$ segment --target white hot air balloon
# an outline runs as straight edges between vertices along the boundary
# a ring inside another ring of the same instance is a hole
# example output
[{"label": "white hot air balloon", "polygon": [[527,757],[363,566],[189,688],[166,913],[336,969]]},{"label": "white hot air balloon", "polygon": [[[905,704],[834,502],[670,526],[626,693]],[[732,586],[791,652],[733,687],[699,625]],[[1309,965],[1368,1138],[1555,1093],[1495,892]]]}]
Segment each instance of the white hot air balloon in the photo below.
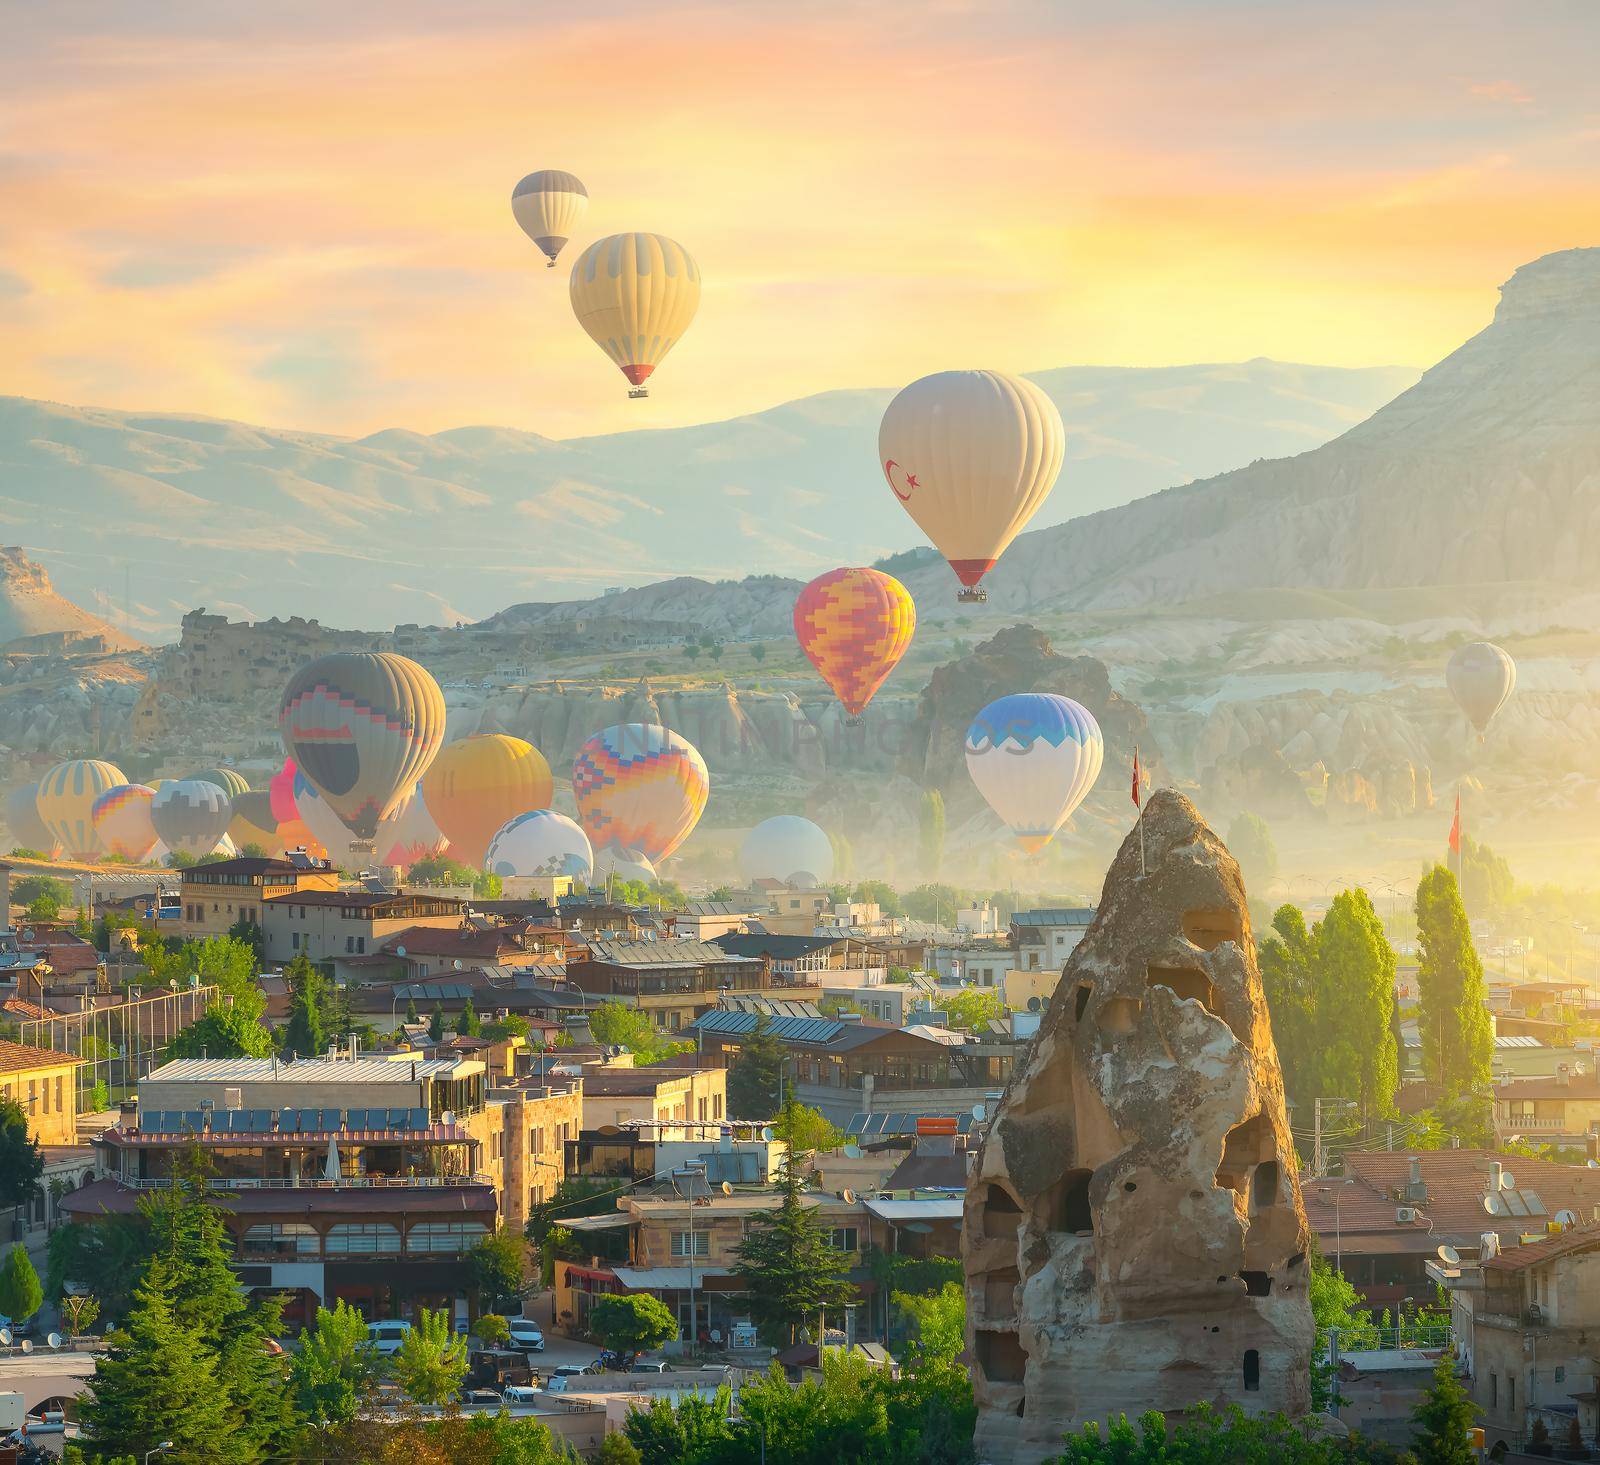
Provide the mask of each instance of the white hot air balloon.
[{"label": "white hot air balloon", "polygon": [[1043,848],[1084,799],[1099,775],[1104,755],[1102,732],[1092,714],[1074,700],[1054,694],[1026,693],[1003,696],[981,710],[968,731],[965,746],[967,766],[975,785],[997,815],[1011,830],[1022,849],[1032,854]]},{"label": "white hot air balloon", "polygon": [[1454,652],[1447,663],[1446,680],[1450,692],[1482,740],[1492,720],[1512,694],[1516,679],[1515,663],[1509,654],[1497,645],[1487,642],[1473,642],[1462,645]]},{"label": "white hot air balloon", "polygon": [[986,599],[979,582],[1032,517],[1052,489],[1063,462],[1066,436],[1058,410],[1042,389],[1022,378],[992,371],[947,371],[924,377],[904,388],[886,408],[879,434],[880,463],[895,498],[954,569],[962,585],[959,600]]},{"label": "white hot air balloon", "polygon": [[782,815],[770,818],[757,825],[746,837],[739,852],[739,868],[745,880],[772,879],[798,886],[813,886],[831,881],[834,865],[832,845],[826,833],[811,820],[796,815]]},{"label": "white hot air balloon", "polygon": [[571,818],[549,809],[540,809],[519,815],[505,824],[490,843],[484,868],[503,877],[567,877],[586,885],[593,872],[594,859],[591,844],[583,829]]},{"label": "white hot air balloon", "polygon": [[606,355],[618,366],[631,385],[630,398],[649,395],[644,383],[692,322],[700,302],[701,278],[698,266],[682,245],[662,235],[635,233],[607,236],[590,245],[575,263],[570,280],[570,299],[577,321]]},{"label": "white hot air balloon", "polygon": [[588,209],[588,194],[582,182],[570,172],[554,169],[535,171],[521,179],[512,192],[512,207],[517,223],[546,256],[548,267],[554,268],[557,257]]}]

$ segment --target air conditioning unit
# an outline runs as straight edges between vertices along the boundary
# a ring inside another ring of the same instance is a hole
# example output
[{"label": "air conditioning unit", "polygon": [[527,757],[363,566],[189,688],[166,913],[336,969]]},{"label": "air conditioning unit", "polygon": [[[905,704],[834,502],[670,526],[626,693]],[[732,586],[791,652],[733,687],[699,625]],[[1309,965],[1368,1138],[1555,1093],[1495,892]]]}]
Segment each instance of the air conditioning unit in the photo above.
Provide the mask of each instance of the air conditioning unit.
[{"label": "air conditioning unit", "polygon": [[1396,1211],[1396,1223],[1401,1224],[1415,1224],[1419,1218],[1419,1211],[1412,1207],[1399,1207]]}]

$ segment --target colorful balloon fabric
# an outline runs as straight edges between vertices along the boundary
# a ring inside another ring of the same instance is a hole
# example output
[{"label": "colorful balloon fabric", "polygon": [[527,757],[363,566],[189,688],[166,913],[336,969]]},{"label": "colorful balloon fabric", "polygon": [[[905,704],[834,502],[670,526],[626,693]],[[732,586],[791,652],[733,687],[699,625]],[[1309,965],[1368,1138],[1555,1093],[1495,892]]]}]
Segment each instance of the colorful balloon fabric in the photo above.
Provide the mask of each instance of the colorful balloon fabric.
[{"label": "colorful balloon fabric", "polygon": [[40,785],[37,780],[14,788],[7,796],[5,804],[5,822],[11,836],[12,846],[35,850],[48,857],[54,856],[60,849],[59,843],[40,815],[37,802]]},{"label": "colorful balloon fabric", "polygon": [[834,859],[832,844],[826,833],[812,821],[800,816],[785,815],[772,817],[760,823],[746,836],[739,853],[739,870],[746,880],[772,879],[799,886],[812,886],[828,882],[833,877]]},{"label": "colorful balloon fabric", "polygon": [[904,388],[887,407],[879,432],[880,463],[896,499],[949,562],[971,598],[981,598],[974,589],[1051,492],[1065,454],[1065,431],[1057,408],[1041,389],[1023,378],[990,371],[947,371],[925,377]]},{"label": "colorful balloon fabric", "polygon": [[53,841],[75,859],[94,859],[102,850],[93,826],[93,808],[98,799],[112,788],[129,782],[115,765],[101,760],[73,760],[53,766],[40,782],[35,806]]},{"label": "colorful balloon fabric", "polygon": [[423,775],[444,742],[445,701],[436,680],[416,662],[393,653],[335,653],[303,667],[289,682],[280,707],[280,730],[287,755],[345,825],[361,840],[373,840],[379,824]]},{"label": "colorful balloon fabric", "polygon": [[648,885],[654,885],[659,877],[654,865],[639,849],[608,845],[596,850],[593,879],[598,884],[613,879],[629,882],[641,882]]},{"label": "colorful balloon fabric", "polygon": [[444,853],[451,843],[432,817],[420,783],[395,808],[380,826],[375,842],[375,858],[379,864],[407,868],[419,860]]},{"label": "colorful balloon fabric", "polygon": [[151,806],[151,817],[156,834],[171,852],[200,856],[212,853],[226,836],[232,813],[230,797],[217,785],[205,780],[186,779],[166,784],[155,791]]},{"label": "colorful balloon fabric", "polygon": [[106,853],[137,863],[143,863],[149,858],[158,838],[152,819],[151,807],[155,796],[154,789],[142,784],[121,784],[102,794],[93,806],[92,819],[100,847]]},{"label": "colorful balloon fabric", "polygon": [[279,825],[297,818],[294,790],[298,771],[292,758],[286,758],[279,772],[270,779],[268,789],[272,815]]},{"label": "colorful balloon fabric", "polygon": [[793,624],[802,649],[852,718],[858,718],[908,648],[915,632],[916,612],[911,595],[898,580],[879,571],[865,568],[840,568],[817,577],[802,589],[794,607]]},{"label": "colorful balloon fabric", "polygon": [[278,835],[278,822],[273,814],[271,796],[269,792],[256,792],[247,790],[232,797],[228,837],[238,849],[251,845],[258,846],[272,856],[280,854],[284,847]]},{"label": "colorful balloon fabric", "polygon": [[522,814],[511,820],[497,833],[489,847],[484,868],[503,877],[568,877],[586,885],[593,873],[593,852],[589,839],[580,826],[568,817],[549,809],[539,809]]},{"label": "colorful balloon fabric", "polygon": [[1516,679],[1515,663],[1508,653],[1494,643],[1474,642],[1459,647],[1450,657],[1446,670],[1447,685],[1455,701],[1482,738],[1491,721],[1512,694]]},{"label": "colorful balloon fabric", "polygon": [[548,267],[554,268],[557,256],[585,214],[588,204],[588,195],[583,183],[574,175],[563,170],[545,169],[526,175],[513,189],[512,206],[517,223],[547,257]]},{"label": "colorful balloon fabric", "polygon": [[683,247],[667,237],[643,232],[607,236],[590,245],[574,264],[569,289],[573,311],[581,326],[622,371],[635,390],[630,395],[645,396],[644,383],[693,320],[700,299],[701,281],[699,267]]},{"label": "colorful balloon fabric", "polygon": [[223,789],[231,799],[251,791],[248,780],[236,770],[213,768],[187,775],[190,780],[209,782]]},{"label": "colorful balloon fabric", "polygon": [[979,791],[1029,854],[1042,849],[1088,794],[1099,774],[1104,760],[1103,734],[1091,713],[1074,700],[1054,694],[1024,693],[1001,697],[981,710],[968,731],[965,747],[968,770]]},{"label": "colorful balloon fabric", "polygon": [[491,842],[506,823],[519,814],[550,806],[554,785],[549,764],[539,750],[526,741],[501,734],[481,734],[447,744],[435,758],[422,782],[428,808],[450,842],[455,859],[482,868]]},{"label": "colorful balloon fabric", "polygon": [[574,762],[573,781],[579,820],[598,857],[609,846],[633,863],[643,860],[657,866],[683,843],[702,816],[709,794],[709,774],[700,753],[686,739],[658,725],[635,723],[609,727],[583,744]]}]

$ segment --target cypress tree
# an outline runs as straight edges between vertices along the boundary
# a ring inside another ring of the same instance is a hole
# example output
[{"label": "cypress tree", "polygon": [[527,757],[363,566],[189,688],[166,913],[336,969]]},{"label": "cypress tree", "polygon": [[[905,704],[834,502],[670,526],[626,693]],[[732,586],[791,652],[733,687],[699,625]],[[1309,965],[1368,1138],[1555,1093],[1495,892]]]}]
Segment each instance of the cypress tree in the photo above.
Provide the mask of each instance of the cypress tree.
[{"label": "cypress tree", "polygon": [[1420,1465],[1473,1465],[1479,1454],[1469,1442],[1468,1433],[1479,1411],[1456,1378],[1454,1361],[1447,1353],[1436,1366],[1433,1386],[1412,1415],[1416,1429],[1411,1448]]},{"label": "cypress tree", "polygon": [[1425,1077],[1440,1085],[1448,1097],[1487,1093],[1491,1080],[1493,1042],[1483,970],[1475,949],[1455,874],[1437,864],[1422,877],[1416,896],[1416,913],[1421,954],[1419,965],[1419,1024]]},{"label": "cypress tree", "polygon": [[443,1040],[446,1027],[446,1017],[441,1002],[437,1002],[431,1015],[428,1030],[429,1041],[436,1044]]},{"label": "cypress tree", "polygon": [[782,1041],[772,1034],[765,1014],[759,1014],[752,1030],[742,1041],[738,1055],[729,1066],[727,1081],[728,1110],[731,1117],[743,1119],[764,1119],[777,1113],[781,1102],[782,1067],[787,1051]]},{"label": "cypress tree", "polygon": [[455,1023],[455,1031],[459,1036],[478,1037],[481,1032],[481,1023],[469,995]]}]

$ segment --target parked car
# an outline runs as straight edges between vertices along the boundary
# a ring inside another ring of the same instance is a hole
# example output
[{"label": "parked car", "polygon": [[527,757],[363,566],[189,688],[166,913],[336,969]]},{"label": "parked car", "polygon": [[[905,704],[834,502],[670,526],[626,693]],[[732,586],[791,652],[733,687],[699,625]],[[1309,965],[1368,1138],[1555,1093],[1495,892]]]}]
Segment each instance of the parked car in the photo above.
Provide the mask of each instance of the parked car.
[{"label": "parked car", "polygon": [[545,1340],[542,1330],[534,1320],[526,1318],[514,1318],[509,1320],[509,1346],[515,1349],[532,1352],[542,1352],[545,1348]]},{"label": "parked car", "polygon": [[379,1355],[388,1356],[398,1351],[402,1341],[411,1330],[411,1324],[407,1321],[395,1319],[375,1320],[368,1324],[368,1341]]},{"label": "parked car", "polygon": [[551,1369],[549,1376],[553,1378],[574,1378],[594,1373],[599,1371],[597,1364],[560,1364]]},{"label": "parked car", "polygon": [[505,1388],[502,1397],[504,1402],[508,1404],[529,1404],[536,1403],[541,1389],[533,1385],[510,1385]]},{"label": "parked car", "polygon": [[637,1374],[660,1374],[669,1371],[669,1364],[661,1361],[637,1360],[631,1366],[629,1372]]}]

